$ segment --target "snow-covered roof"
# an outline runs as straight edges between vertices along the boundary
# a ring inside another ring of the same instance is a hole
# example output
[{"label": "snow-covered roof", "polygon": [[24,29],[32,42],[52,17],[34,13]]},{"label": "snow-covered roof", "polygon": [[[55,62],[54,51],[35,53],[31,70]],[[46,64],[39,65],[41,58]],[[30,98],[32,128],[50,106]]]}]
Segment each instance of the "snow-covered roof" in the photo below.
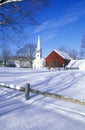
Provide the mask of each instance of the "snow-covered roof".
[{"label": "snow-covered roof", "polygon": [[60,51],[58,49],[58,51],[54,49],[54,51],[64,58],[65,59],[72,60],[72,59],[66,52]]},{"label": "snow-covered roof", "polygon": [[67,67],[72,68],[79,68],[81,70],[85,70],[85,60],[71,60],[69,64],[68,63]]}]

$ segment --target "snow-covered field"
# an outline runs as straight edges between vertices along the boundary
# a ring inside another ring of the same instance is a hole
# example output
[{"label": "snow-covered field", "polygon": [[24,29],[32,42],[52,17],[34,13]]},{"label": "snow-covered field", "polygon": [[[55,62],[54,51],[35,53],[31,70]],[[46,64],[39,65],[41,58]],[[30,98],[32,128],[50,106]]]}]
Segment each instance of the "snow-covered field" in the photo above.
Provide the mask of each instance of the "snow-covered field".
[{"label": "snow-covered field", "polygon": [[[14,90],[1,87],[0,88],[0,130],[85,130],[85,105],[81,105],[73,103],[68,102],[61,100],[49,97],[45,97],[41,95],[31,94],[30,95],[30,99],[26,101],[24,97],[24,92],[22,92]],[[85,101],[85,71],[74,70],[62,71],[53,71],[44,69],[40,70],[25,69],[19,68],[0,68],[0,82],[6,84],[13,86],[17,85],[18,86],[25,87],[26,83],[30,82],[32,88],[42,91],[53,93],[57,93],[63,95],[77,99]]]}]

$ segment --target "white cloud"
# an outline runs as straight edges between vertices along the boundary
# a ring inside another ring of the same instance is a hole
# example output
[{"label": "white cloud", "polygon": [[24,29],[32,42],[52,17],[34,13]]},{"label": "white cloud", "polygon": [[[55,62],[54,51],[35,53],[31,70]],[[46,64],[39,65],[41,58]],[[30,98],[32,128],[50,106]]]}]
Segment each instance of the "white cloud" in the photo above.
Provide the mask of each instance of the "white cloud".
[{"label": "white cloud", "polygon": [[51,26],[50,28],[51,23],[55,22],[53,21],[55,20],[50,20],[45,22],[44,22],[35,29],[34,33],[36,33],[46,30],[53,28]]},{"label": "white cloud", "polygon": [[79,2],[74,5],[70,8],[65,11],[67,12],[64,12],[64,15],[58,18],[55,18],[44,22],[39,26],[38,26],[34,32],[35,33],[39,33],[43,31],[47,31],[50,30],[48,31],[54,30],[69,24],[77,21],[81,18],[81,15],[82,17],[85,13],[85,1],[81,1],[83,2]]},{"label": "white cloud", "polygon": [[58,36],[60,34],[55,32],[49,32],[51,33],[44,34],[43,38],[42,39],[43,42],[45,42],[54,38]]}]

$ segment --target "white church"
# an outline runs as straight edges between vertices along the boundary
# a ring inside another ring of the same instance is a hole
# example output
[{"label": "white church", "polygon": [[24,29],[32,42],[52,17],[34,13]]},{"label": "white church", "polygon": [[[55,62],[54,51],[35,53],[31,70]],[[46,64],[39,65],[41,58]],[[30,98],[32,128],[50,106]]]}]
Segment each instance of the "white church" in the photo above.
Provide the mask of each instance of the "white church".
[{"label": "white church", "polygon": [[43,68],[45,65],[45,60],[46,59],[42,58],[42,54],[40,46],[40,36],[38,36],[38,41],[36,51],[36,57],[33,61],[33,66],[32,64],[34,70],[36,67],[36,69]]}]

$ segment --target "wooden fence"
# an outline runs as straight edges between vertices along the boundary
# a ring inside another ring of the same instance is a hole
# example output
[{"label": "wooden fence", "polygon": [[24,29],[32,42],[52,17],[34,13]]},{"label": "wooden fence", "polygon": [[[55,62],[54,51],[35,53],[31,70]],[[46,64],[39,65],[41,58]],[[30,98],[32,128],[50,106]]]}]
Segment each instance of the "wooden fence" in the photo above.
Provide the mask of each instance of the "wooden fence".
[{"label": "wooden fence", "polygon": [[83,101],[76,99],[64,96],[59,94],[55,94],[46,92],[42,92],[38,90],[32,89],[30,88],[30,84],[26,84],[25,91],[25,99],[28,100],[29,98],[29,93],[32,92],[30,93],[40,94],[41,95],[50,97],[55,98],[66,101],[78,104],[83,105],[85,105],[85,101]]},{"label": "wooden fence", "polygon": [[[80,100],[72,98],[58,94],[55,94],[46,92],[42,92],[38,90],[32,89],[30,87],[30,83],[27,83],[25,87],[26,88],[22,88],[22,87],[18,90],[20,91],[24,91],[25,93],[25,99],[28,100],[29,100],[29,97],[30,93],[33,93],[41,95],[50,97],[55,98],[66,101],[78,104],[83,105],[85,105],[85,101]],[[4,87],[12,89],[17,90],[16,88],[10,88],[10,86],[3,86]],[[1,86],[3,85],[0,85]]]}]

